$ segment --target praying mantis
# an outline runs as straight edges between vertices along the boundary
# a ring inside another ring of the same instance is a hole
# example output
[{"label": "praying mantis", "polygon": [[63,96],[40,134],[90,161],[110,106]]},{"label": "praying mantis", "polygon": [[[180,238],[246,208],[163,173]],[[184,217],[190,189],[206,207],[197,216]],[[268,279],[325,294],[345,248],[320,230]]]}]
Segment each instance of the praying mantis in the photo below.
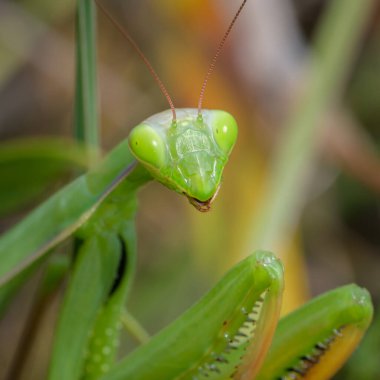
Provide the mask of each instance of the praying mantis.
[{"label": "praying mantis", "polygon": [[[170,109],[147,119],[133,129],[128,138],[115,147],[100,164],[55,194],[0,239],[0,283],[3,288],[67,237],[74,235],[76,257],[57,326],[48,379],[153,379],[157,380],[186,379],[327,379],[331,377],[356,346],[371,321],[373,310],[368,292],[355,285],[343,287],[321,296],[278,322],[284,285],[282,263],[270,252],[258,251],[235,266],[196,304],[170,325],[118,363],[116,359],[120,337],[120,321],[130,289],[136,261],[136,243],[134,221],[137,205],[135,193],[148,182],[154,180],[185,196],[196,209],[202,212],[208,211],[219,189],[224,167],[237,138],[237,123],[229,113],[219,110],[203,110],[202,103],[207,81],[229,32],[244,6],[245,0],[237,12],[219,46],[202,87],[197,109],[176,109],[160,79],[129,35],[123,33],[141,56],[169,102]],[[108,16],[107,10],[98,2]]]}]

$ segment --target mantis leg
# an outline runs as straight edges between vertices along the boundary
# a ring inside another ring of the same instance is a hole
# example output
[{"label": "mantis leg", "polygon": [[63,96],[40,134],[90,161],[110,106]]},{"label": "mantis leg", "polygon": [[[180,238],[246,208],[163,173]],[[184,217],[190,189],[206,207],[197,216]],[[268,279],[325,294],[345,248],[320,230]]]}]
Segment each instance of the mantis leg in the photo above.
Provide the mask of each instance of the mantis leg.
[{"label": "mantis leg", "polygon": [[160,380],[172,379],[177,380],[237,380],[272,379],[293,380],[300,379],[327,380],[337,371],[358,344],[372,318],[372,305],[367,291],[355,285],[345,286],[322,295],[280,321],[272,344],[272,337],[277,323],[283,288],[283,277],[281,264],[270,253],[258,252],[237,265],[206,295],[195,305],[173,323],[116,365],[100,379],[105,380],[120,380],[124,379],[139,380],[155,379]]},{"label": "mantis leg", "polygon": [[117,187],[97,209],[92,216],[76,233],[77,245],[77,257],[71,279],[64,300],[56,335],[49,375],[50,380],[66,378],[72,380],[81,378],[90,379],[97,379],[110,368],[114,362],[117,351],[120,321],[133,275],[136,258],[134,219],[137,204],[135,192],[150,178],[144,169],[137,167],[125,181]]},{"label": "mantis leg", "polygon": [[112,150],[106,158],[96,168],[81,176],[58,192],[37,208],[0,238],[0,287],[34,263],[52,248],[75,232],[93,213],[110,192],[118,186],[122,179],[128,175],[136,165],[135,161],[129,151],[127,139]]},{"label": "mantis leg", "polygon": [[373,309],[369,294],[366,290],[354,285],[347,285],[324,294],[314,299],[299,309],[285,317],[279,322],[272,345],[261,371],[257,379],[266,380],[278,379],[287,380],[299,379],[318,380],[330,379],[344,363],[356,347],[367,329],[372,319]]},{"label": "mantis leg", "polygon": [[228,379],[232,376],[236,379],[246,379],[245,374],[254,375],[261,363],[269,346],[276,324],[281,303],[283,284],[282,264],[271,254],[266,252],[258,252],[237,265],[226,274],[214,288],[209,291],[201,300],[170,325],[113,367],[101,380],[109,380],[125,379],[132,380],[174,380]]}]

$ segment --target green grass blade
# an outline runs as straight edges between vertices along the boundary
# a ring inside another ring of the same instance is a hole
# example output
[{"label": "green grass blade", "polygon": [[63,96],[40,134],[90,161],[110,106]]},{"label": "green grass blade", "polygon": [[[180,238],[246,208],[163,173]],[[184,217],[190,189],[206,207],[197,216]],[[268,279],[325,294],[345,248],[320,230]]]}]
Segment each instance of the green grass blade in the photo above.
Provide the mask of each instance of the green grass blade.
[{"label": "green grass blade", "polygon": [[78,141],[82,142],[90,148],[98,148],[100,143],[99,138],[98,105],[96,72],[96,15],[95,2],[92,0],[78,0],[78,9],[76,21],[76,82],[74,131]]},{"label": "green grass blade", "polygon": [[279,251],[277,244],[282,244],[282,239],[291,231],[297,211],[302,205],[302,200],[309,173],[316,153],[320,123],[345,80],[351,62],[369,15],[374,4],[374,0],[335,0],[330,3],[317,35],[315,43],[315,53],[309,73],[309,82],[284,129],[284,135],[275,160],[262,208],[254,221],[251,230],[255,232],[250,239],[247,252],[251,251],[253,246],[272,250]]}]

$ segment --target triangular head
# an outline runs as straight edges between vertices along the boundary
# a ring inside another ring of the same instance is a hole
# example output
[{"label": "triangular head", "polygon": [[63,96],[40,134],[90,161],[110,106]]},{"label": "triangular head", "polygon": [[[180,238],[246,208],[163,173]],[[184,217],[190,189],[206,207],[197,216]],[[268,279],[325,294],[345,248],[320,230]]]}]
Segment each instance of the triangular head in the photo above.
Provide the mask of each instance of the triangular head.
[{"label": "triangular head", "polygon": [[247,1],[243,0],[239,8],[226,31],[211,62],[200,91],[197,109],[190,108],[176,109],[167,90],[151,64],[130,35],[113,17],[102,4],[99,0],[95,0],[100,8],[131,45],[147,67],[168,102],[170,109],[152,116],[134,128],[131,132],[129,139],[130,148],[133,154],[150,173],[156,179],[168,187],[187,196],[189,200],[198,210],[203,212],[208,211],[219,189],[223,170],[237,137],[237,125],[235,120],[228,112],[217,110],[204,110],[202,106],[206,87],[209,78],[214,69],[216,61],[222,50],[228,36]]},{"label": "triangular head", "polygon": [[191,203],[200,211],[204,212],[208,210],[218,191],[220,184],[223,170],[237,137],[237,125],[235,120],[228,112],[217,110],[203,110],[200,115],[197,109],[186,108],[188,109],[177,109],[177,119],[173,122],[172,109],[153,115],[137,126],[131,131],[129,139],[130,148],[133,154],[152,175],[155,179],[179,193],[186,195]]}]

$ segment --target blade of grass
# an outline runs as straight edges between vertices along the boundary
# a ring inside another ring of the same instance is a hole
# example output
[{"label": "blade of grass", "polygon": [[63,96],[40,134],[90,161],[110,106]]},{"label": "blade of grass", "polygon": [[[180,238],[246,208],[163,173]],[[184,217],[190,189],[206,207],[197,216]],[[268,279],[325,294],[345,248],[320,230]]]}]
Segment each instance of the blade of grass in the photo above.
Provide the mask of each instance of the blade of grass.
[{"label": "blade of grass", "polygon": [[77,140],[84,143],[90,149],[98,149],[100,141],[99,133],[98,110],[97,112],[98,103],[96,73],[96,17],[95,2],[92,0],[79,0],[76,21],[76,88],[74,118],[74,132]]},{"label": "blade of grass", "polygon": [[305,187],[316,156],[316,151],[318,143],[319,123],[342,86],[345,79],[364,27],[374,3],[373,0],[336,0],[331,2],[323,19],[315,40],[315,52],[309,74],[309,82],[285,127],[283,136],[274,161],[272,173],[267,186],[266,196],[259,214],[252,223],[252,236],[249,240],[246,252],[259,248],[280,252],[279,246],[287,235],[292,233],[297,218],[297,214],[302,206],[305,198]]}]

